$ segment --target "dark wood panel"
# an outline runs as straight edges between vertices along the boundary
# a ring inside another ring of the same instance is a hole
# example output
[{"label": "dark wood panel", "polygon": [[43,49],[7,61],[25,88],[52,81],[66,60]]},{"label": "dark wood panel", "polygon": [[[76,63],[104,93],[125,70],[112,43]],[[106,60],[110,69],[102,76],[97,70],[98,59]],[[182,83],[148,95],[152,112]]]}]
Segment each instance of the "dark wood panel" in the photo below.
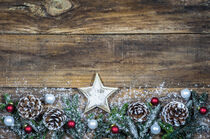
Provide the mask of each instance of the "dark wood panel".
[{"label": "dark wood panel", "polygon": [[132,33],[209,33],[210,27],[209,28],[210,20],[210,6],[208,0],[185,0],[187,1],[179,0],[176,1],[172,0],[118,0],[70,0],[47,0],[38,0],[34,1],[30,0],[0,0],[0,33],[29,33],[58,34],[62,33],[73,34],[116,34],[125,33],[123,34]]},{"label": "dark wood panel", "polygon": [[81,35],[35,35],[0,35],[0,87],[80,87],[90,85],[95,73],[99,73],[105,85],[119,87],[155,87],[164,82],[166,87],[210,87],[210,35],[188,34],[189,35],[173,34],[167,35]]}]

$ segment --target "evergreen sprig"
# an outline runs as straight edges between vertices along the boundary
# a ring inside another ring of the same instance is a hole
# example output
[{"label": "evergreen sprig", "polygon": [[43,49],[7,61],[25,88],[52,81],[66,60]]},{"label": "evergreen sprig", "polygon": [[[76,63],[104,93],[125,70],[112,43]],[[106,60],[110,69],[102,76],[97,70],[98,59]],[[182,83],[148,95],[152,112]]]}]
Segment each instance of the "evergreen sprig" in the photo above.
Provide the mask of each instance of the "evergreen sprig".
[{"label": "evergreen sprig", "polygon": [[[76,123],[75,128],[67,129],[66,128],[66,133],[70,135],[75,139],[80,139],[84,136],[86,129],[86,125],[83,121],[81,117],[82,113],[80,112],[79,112],[78,108],[79,104],[78,106],[79,99],[78,101],[79,97],[78,94],[75,94],[74,96],[70,98],[70,99],[65,97],[64,99],[63,97],[63,101],[65,105],[65,106],[64,110],[67,115],[69,121],[70,120],[74,120]],[[69,100],[71,99],[71,101]]]},{"label": "evergreen sprig", "polygon": [[[116,106],[111,108],[111,113],[104,114],[102,113],[96,116],[95,114],[91,114],[85,119],[79,109],[79,98],[78,94],[74,95],[70,97],[63,97],[64,108],[62,109],[65,111],[67,118],[66,122],[69,120],[74,120],[76,124],[76,128],[66,128],[66,125],[58,130],[52,131],[52,139],[61,139],[65,134],[69,134],[73,139],[80,139],[84,137],[85,133],[89,132],[89,131],[93,132],[95,139],[108,138],[125,139],[129,137],[133,139],[145,139],[150,138],[153,136],[150,132],[150,128],[154,122],[158,122],[162,130],[162,139],[188,139],[192,138],[195,133],[204,132],[209,132],[209,125],[202,122],[202,119],[208,116],[209,112],[205,115],[200,114],[199,109],[200,107],[205,106],[209,109],[208,100],[208,94],[206,93],[199,95],[194,91],[192,91],[191,96],[186,105],[190,114],[186,120],[186,124],[179,127],[175,127],[169,124],[162,121],[159,116],[162,105],[153,106],[148,103],[147,105],[149,109],[150,113],[145,123],[141,123],[135,122],[127,115],[128,103],[125,103],[122,107]],[[16,110],[12,113],[12,115],[15,120],[15,125],[7,128],[13,131],[19,136],[23,139],[45,139],[49,130],[43,125],[42,119],[26,120],[21,118]],[[0,110],[5,109],[6,105],[10,103],[16,105],[17,103],[13,102],[10,95],[6,94],[4,95],[5,103],[0,103]],[[98,122],[98,127],[93,131],[87,128],[88,119],[96,119]],[[24,125],[27,124],[33,127],[34,132],[27,134],[24,130]],[[118,134],[113,134],[111,131],[111,127],[116,124],[120,130]]]}]

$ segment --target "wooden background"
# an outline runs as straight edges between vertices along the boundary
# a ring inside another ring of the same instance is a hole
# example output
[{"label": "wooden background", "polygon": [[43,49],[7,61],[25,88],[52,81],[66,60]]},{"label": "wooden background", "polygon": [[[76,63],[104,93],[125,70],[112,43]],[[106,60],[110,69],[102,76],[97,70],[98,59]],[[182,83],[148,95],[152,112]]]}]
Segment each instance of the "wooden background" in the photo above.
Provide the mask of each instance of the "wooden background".
[{"label": "wooden background", "polygon": [[[105,86],[118,87],[122,89],[130,88],[137,90],[144,88],[153,90],[164,82],[164,86],[167,90],[178,91],[186,87],[197,90],[200,93],[204,91],[210,92],[210,0],[102,0],[0,0],[0,96],[6,92],[11,93],[15,97],[24,92],[18,92],[17,89],[28,87],[24,90],[36,88],[50,87],[46,93],[54,87],[59,88],[75,88],[89,86],[93,79],[95,72],[99,73]],[[16,138],[12,135],[6,135],[1,128],[1,138]]]}]

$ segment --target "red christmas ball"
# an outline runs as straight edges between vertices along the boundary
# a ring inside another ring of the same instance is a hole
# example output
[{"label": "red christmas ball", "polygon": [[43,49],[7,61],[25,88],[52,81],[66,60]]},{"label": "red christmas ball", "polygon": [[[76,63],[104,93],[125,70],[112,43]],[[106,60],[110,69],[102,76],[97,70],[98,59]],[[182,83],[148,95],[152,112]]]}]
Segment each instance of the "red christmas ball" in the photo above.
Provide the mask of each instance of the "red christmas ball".
[{"label": "red christmas ball", "polygon": [[11,113],[13,112],[15,108],[14,105],[10,104],[9,103],[6,107],[6,110]]},{"label": "red christmas ball", "polygon": [[31,133],[33,129],[32,128],[30,125],[28,125],[24,127],[24,131],[27,133]]},{"label": "red christmas ball", "polygon": [[159,99],[157,97],[153,97],[151,100],[151,104],[153,105],[157,105],[159,103]]},{"label": "red christmas ball", "polygon": [[70,121],[69,120],[67,124],[68,128],[74,128],[76,124],[75,121],[71,120]]},{"label": "red christmas ball", "polygon": [[115,134],[119,133],[119,127],[115,125],[116,126],[112,126],[111,131],[114,135]]},{"label": "red christmas ball", "polygon": [[204,115],[204,113],[205,115],[208,111],[206,107],[201,107],[199,110],[200,113]]}]

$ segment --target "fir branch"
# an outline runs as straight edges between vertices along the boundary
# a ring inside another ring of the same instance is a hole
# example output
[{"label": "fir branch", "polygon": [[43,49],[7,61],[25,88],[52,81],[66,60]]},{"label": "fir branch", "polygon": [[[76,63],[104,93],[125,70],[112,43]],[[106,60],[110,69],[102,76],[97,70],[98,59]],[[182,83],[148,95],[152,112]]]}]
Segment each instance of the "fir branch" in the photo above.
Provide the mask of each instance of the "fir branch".
[{"label": "fir branch", "polygon": [[121,116],[122,115],[125,115],[127,112],[128,107],[128,103],[125,103],[122,107],[120,111]]},{"label": "fir branch", "polygon": [[139,135],[136,127],[133,121],[133,119],[132,121],[130,117],[126,117],[127,121],[126,119],[127,123],[128,126],[129,130],[129,131],[133,139],[139,139]]},{"label": "fir branch", "polygon": [[63,135],[64,137],[64,133],[65,132],[61,131],[57,130],[59,131],[53,131],[51,138],[52,139],[62,139]]},{"label": "fir branch", "polygon": [[159,121],[159,124],[161,128],[162,129],[167,133],[163,135],[162,138],[163,139],[167,139],[168,136],[174,131],[173,126],[167,123],[165,123],[161,121]]},{"label": "fir branch", "polygon": [[[133,123],[128,121],[129,120],[130,120],[128,116],[125,115],[127,111],[128,104],[126,102],[120,109],[117,107],[113,107],[111,110],[111,114],[110,112],[107,118],[104,117],[106,116],[102,115],[96,120],[99,122],[98,127],[95,131],[95,135],[94,138],[97,139],[105,137],[106,138],[126,138],[128,136],[133,136],[129,129],[134,129],[136,128],[132,128]],[[116,125],[120,128],[120,132],[119,134],[115,134],[111,133],[111,125]],[[104,119],[107,119],[107,120],[104,121]]]},{"label": "fir branch", "polygon": [[6,104],[12,103],[11,96],[12,95],[6,94],[5,93],[4,98]]},{"label": "fir branch", "polygon": [[[142,130],[140,131],[139,132],[140,139],[141,138],[145,138],[143,137],[147,136],[147,133],[149,129],[152,125],[156,119],[159,113],[161,107],[160,104],[158,105],[153,109],[152,108],[151,113],[148,117],[149,120],[146,121],[145,125],[144,125]],[[139,122],[138,124],[140,124]]]},{"label": "fir branch", "polygon": [[1,103],[0,104],[0,110],[1,110],[5,109],[6,105],[7,104]]},{"label": "fir branch", "polygon": [[65,131],[73,137],[77,139],[78,137],[78,139],[83,137],[85,133],[86,129],[86,125],[82,122],[81,114],[82,115],[78,110],[78,104],[79,100],[78,98],[78,94],[74,95],[71,99],[71,103],[68,98],[63,98],[63,102],[65,103],[65,106],[64,110],[67,115],[69,119],[73,120],[77,123],[76,124],[74,129],[68,129]]},{"label": "fir branch", "polygon": [[200,95],[199,102],[201,104],[206,104],[206,103],[208,99],[208,94],[207,93],[203,93]]}]

